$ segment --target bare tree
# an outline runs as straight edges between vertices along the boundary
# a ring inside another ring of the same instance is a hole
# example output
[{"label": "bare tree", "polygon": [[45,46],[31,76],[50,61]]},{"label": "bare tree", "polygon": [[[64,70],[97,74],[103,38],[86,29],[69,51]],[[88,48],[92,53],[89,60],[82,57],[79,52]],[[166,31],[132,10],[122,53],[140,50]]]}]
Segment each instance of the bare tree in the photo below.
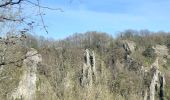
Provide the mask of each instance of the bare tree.
[{"label": "bare tree", "polygon": [[[52,8],[45,6],[41,5],[39,0],[8,0],[1,0],[0,3],[0,26],[2,26],[6,27],[5,31],[0,33],[3,34],[8,32],[13,33],[10,31],[16,31],[22,33],[26,32],[32,29],[33,29],[34,25],[36,25],[38,24],[37,20],[34,20],[34,17],[38,17],[30,14],[30,16],[33,17],[28,19],[28,17],[24,16],[25,15],[21,12],[24,12],[25,8],[25,6],[30,6],[38,8],[34,11],[39,13],[37,15],[39,16],[41,23],[40,27],[41,25],[47,34],[48,32],[48,31],[43,18],[44,12],[43,14],[42,9],[54,10],[57,11],[62,12],[64,11],[60,8]],[[20,26],[20,30],[18,30],[18,25]],[[12,30],[8,29],[11,28]],[[29,13],[28,11],[27,13]]]},{"label": "bare tree", "polygon": [[[63,10],[59,8],[52,8],[45,6],[41,5],[39,0],[0,0],[0,34],[6,37],[0,38],[0,45],[2,50],[0,50],[0,66],[12,63],[16,63],[14,62],[6,62],[5,58],[6,56],[6,52],[9,51],[8,48],[20,42],[23,44],[25,42],[29,39],[36,45],[36,40],[32,38],[32,40],[26,36],[25,33],[29,33],[29,31],[31,31],[38,22],[32,18],[28,19],[23,13],[26,7],[24,6],[32,6],[36,8],[35,12],[38,12],[38,16],[40,18],[41,22],[41,28],[42,26],[45,31],[47,34],[48,32],[48,31],[44,21],[43,16],[44,15],[41,9],[45,9],[57,11],[63,12]],[[37,17],[37,16],[31,15],[30,13],[30,16]],[[19,60],[18,61],[25,59],[23,58]]]}]

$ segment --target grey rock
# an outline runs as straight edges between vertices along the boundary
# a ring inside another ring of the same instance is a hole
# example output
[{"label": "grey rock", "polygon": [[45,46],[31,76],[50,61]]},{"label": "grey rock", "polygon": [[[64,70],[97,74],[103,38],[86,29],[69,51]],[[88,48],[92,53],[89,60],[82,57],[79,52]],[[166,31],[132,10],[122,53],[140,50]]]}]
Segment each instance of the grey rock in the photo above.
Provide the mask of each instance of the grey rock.
[{"label": "grey rock", "polygon": [[27,52],[26,57],[26,59],[24,59],[23,64],[24,71],[18,86],[17,89],[16,89],[12,92],[12,96],[11,98],[15,100],[16,99],[32,100],[35,100],[36,98],[36,82],[37,78],[36,74],[37,70],[37,64],[42,61],[42,58],[40,54],[38,54],[38,53],[35,49],[31,49],[31,50]]},{"label": "grey rock", "polygon": [[93,83],[94,79],[95,81],[97,77],[96,73],[97,75],[96,68],[95,63],[96,63],[95,59],[95,55],[93,50],[91,54],[88,49],[86,49],[85,56],[84,55],[85,62],[83,66],[83,70],[82,75],[83,73],[81,81],[81,85],[85,87],[86,86],[87,86],[91,87]]}]

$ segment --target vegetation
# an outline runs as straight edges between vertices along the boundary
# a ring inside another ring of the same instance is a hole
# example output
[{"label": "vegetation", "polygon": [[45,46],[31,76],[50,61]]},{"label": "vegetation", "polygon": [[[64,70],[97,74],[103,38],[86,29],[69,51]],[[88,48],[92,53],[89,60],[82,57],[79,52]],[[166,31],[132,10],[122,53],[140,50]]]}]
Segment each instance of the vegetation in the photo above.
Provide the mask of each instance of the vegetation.
[{"label": "vegetation", "polygon": [[147,47],[143,53],[142,52],[143,56],[145,56],[147,59],[146,58],[147,62],[151,63],[150,64],[154,62],[156,58],[156,54],[154,49],[150,46],[148,47]]},{"label": "vegetation", "polygon": [[[42,57],[42,62],[38,63],[36,70],[36,89],[35,94],[37,100],[114,100],[144,100],[144,94],[149,90],[153,75],[150,65],[155,61],[157,56],[160,70],[164,74],[166,83],[164,91],[164,96],[165,100],[170,100],[170,79],[170,55],[165,55],[161,58],[155,51],[154,45],[163,45],[167,46],[170,52],[170,32],[152,32],[148,30],[142,30],[138,31],[129,29],[119,33],[119,35],[114,38],[106,33],[93,31],[84,33],[76,33],[62,40],[47,39],[42,36],[33,35],[32,30],[38,23],[36,17],[28,19],[24,16],[24,9],[26,5],[37,7],[37,14],[41,21],[41,26],[47,34],[48,33],[43,18],[42,8],[44,9],[62,11],[62,9],[54,9],[40,5],[39,0],[35,3],[30,0],[0,0],[0,35],[1,33],[0,42],[0,100],[10,100],[14,91],[16,91],[23,76],[23,72],[28,70],[24,69],[23,61],[27,58],[26,53],[32,48],[36,49]],[[83,72],[85,60],[85,52],[86,48],[90,51],[94,51],[94,58],[90,57],[90,61],[94,63],[91,59],[95,59],[96,75],[89,73],[92,69],[88,70],[85,77],[92,77],[92,81],[92,85],[86,84],[86,86],[82,86],[81,82],[83,77]],[[160,91],[156,91],[157,99],[159,98]],[[21,97],[15,99],[17,100],[23,100],[22,95]],[[135,48],[134,51],[129,47]],[[133,42],[136,46],[134,47]],[[32,62],[28,63],[31,65]]]},{"label": "vegetation", "polygon": [[[37,67],[37,75],[38,79],[36,83],[37,92],[36,90],[37,99],[45,100],[48,96],[55,100],[57,99],[60,100],[66,99],[67,100],[77,100],[86,99],[90,100],[101,99],[106,99],[110,100],[114,98],[116,99],[127,100],[125,99],[135,100],[138,98],[143,98],[142,92],[149,86],[152,78],[150,73],[144,76],[141,73],[141,66],[144,66],[144,68],[149,69],[150,65],[145,63],[153,63],[156,57],[155,51],[152,47],[158,44],[165,45],[169,44],[167,43],[169,35],[168,33],[162,34],[155,34],[151,33],[143,35],[140,34],[136,31],[138,34],[133,33],[127,33],[125,32],[121,37],[113,38],[105,33],[97,32],[89,32],[82,34],[77,33],[65,39],[58,41],[53,40],[49,40],[41,36],[35,36],[27,33],[24,41],[21,41],[20,34],[14,44],[6,44],[3,42],[1,43],[1,59],[0,81],[0,98],[6,99],[5,98],[10,95],[10,91],[14,90],[17,86],[19,82],[22,75],[23,68],[22,64],[24,56],[30,48],[36,48],[42,56],[43,60]],[[93,81],[92,87],[85,87],[81,86],[82,71],[84,60],[84,55],[85,49],[94,50],[96,59],[97,80]],[[132,41],[137,45],[137,49],[136,49],[130,53],[127,52],[124,47],[124,40]],[[163,72],[166,71],[164,76],[169,77],[169,71],[166,67],[162,67]],[[168,84],[165,91],[168,91],[165,95],[165,98],[170,98],[168,88],[169,90],[170,88]],[[167,66],[169,65],[169,61],[167,57]],[[150,41],[146,43],[146,37]],[[166,77],[166,83],[170,82]],[[7,75],[10,77],[2,78]],[[4,48],[8,48],[6,52]],[[12,36],[7,36],[11,39]],[[3,38],[4,40],[7,41],[5,38]],[[4,57],[6,59],[2,59]]]}]

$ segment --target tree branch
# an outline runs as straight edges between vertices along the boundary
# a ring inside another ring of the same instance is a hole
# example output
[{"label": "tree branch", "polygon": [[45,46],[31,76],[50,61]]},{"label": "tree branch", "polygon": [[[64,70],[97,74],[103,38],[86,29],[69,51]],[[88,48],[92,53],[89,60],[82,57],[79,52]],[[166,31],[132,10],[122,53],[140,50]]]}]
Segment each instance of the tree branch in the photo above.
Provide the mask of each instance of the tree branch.
[{"label": "tree branch", "polygon": [[53,10],[57,10],[61,12],[65,12],[60,8],[51,8],[46,6],[42,6],[33,2],[32,2],[28,0],[24,0],[27,2],[35,6],[46,9]]},{"label": "tree branch", "polygon": [[1,16],[0,17],[0,22],[4,22],[5,20],[8,21],[12,21],[17,22],[18,21],[19,22],[25,20],[23,19],[16,19],[8,18]]},{"label": "tree branch", "polygon": [[10,1],[3,3],[5,4],[0,4],[0,7],[4,7],[8,5],[14,5],[22,3],[20,2],[24,0],[19,0],[15,2],[11,1],[13,0],[8,0]]},{"label": "tree branch", "polygon": [[37,0],[38,5],[37,3],[38,6],[38,10],[41,20],[43,27],[46,33],[48,34],[48,31],[45,25],[43,17],[41,11],[40,3],[39,0]]}]

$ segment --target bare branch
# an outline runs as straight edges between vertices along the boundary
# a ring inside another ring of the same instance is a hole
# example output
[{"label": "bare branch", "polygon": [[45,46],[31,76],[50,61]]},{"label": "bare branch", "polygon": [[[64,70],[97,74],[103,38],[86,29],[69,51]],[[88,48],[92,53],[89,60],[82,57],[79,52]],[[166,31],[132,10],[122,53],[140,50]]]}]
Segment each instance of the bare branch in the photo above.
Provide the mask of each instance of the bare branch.
[{"label": "bare branch", "polygon": [[39,0],[37,0],[39,13],[41,20],[41,21],[43,25],[43,27],[46,33],[48,34],[48,31],[45,25],[41,11],[41,7],[39,6],[40,4]]},{"label": "bare branch", "polygon": [[3,3],[5,4],[0,4],[0,7],[4,7],[8,5],[14,5],[22,3],[20,2],[24,0],[19,0],[15,2],[11,1],[13,0],[8,0],[10,1]]},{"label": "bare branch", "polygon": [[33,2],[32,2],[28,0],[24,0],[27,2],[35,6],[37,6],[41,8],[52,10],[57,10],[61,12],[65,12],[60,8],[52,8],[44,6],[42,6]]},{"label": "bare branch", "polygon": [[25,19],[18,19],[8,18],[1,16],[0,17],[0,22],[9,21],[11,21],[18,22],[16,21],[20,22],[24,20]]},{"label": "bare branch", "polygon": [[[30,0],[6,0],[6,2],[2,4],[0,4],[0,8],[2,8],[7,9],[5,7],[9,5],[17,5],[18,3],[18,6],[22,6],[20,4],[21,2],[25,2],[29,3],[29,4],[37,7],[38,9],[38,16],[40,16],[41,21],[43,28],[48,35],[47,25],[46,27],[43,17],[44,14],[41,12],[41,9],[56,10],[56,11],[65,12],[60,8],[51,8],[47,6],[44,6],[40,5],[40,1],[38,0],[36,1],[38,2],[33,2]],[[26,18],[21,18],[19,15],[20,18],[7,17],[2,15],[1,17],[0,15],[0,22],[4,22],[8,21],[15,22],[21,22],[25,23],[24,19]],[[31,23],[26,23],[26,25],[31,26],[32,24],[33,23],[29,24]],[[19,8],[18,8],[19,10],[21,9]]]}]

